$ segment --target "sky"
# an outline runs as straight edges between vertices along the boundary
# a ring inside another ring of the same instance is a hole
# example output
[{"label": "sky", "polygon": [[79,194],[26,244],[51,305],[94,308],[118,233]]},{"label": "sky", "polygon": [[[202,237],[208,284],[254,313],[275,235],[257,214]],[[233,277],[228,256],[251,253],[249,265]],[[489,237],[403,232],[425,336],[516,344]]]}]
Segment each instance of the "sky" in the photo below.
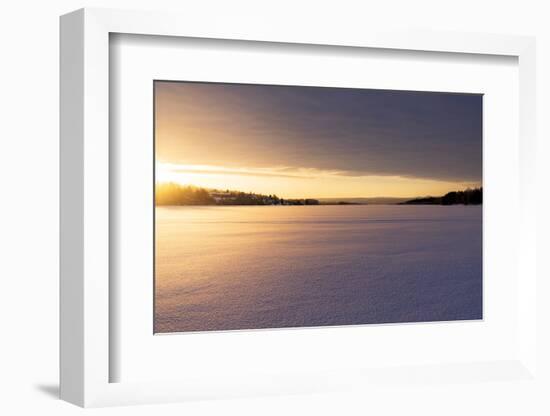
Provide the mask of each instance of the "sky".
[{"label": "sky", "polygon": [[175,182],[216,189],[227,189],[276,195],[286,198],[411,197],[443,194],[447,192],[482,185],[482,95],[339,88],[155,81],[155,126],[156,180],[160,182]]}]

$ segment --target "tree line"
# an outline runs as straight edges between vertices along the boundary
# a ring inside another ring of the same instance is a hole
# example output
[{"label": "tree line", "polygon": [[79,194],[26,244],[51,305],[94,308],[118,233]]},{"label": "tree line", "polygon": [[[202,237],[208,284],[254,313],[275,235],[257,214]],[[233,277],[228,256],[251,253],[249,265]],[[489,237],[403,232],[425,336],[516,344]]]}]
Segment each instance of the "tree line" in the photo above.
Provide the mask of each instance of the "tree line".
[{"label": "tree line", "polygon": [[318,205],[320,201],[313,199],[286,199],[277,197],[277,195],[266,195],[227,190],[223,191],[219,190],[210,190],[189,185],[184,186],[174,183],[161,183],[156,185],[155,192],[155,204],[172,206],[183,205]]},{"label": "tree line", "polygon": [[215,200],[206,189],[192,186],[183,186],[173,183],[164,183],[160,184],[157,184],[155,190],[155,201],[156,205],[215,205]]},{"label": "tree line", "polygon": [[440,197],[432,197],[418,198],[400,203],[408,206],[409,205],[478,205],[482,204],[483,195],[482,191],[482,187],[479,188],[469,189],[462,191],[452,191]]}]

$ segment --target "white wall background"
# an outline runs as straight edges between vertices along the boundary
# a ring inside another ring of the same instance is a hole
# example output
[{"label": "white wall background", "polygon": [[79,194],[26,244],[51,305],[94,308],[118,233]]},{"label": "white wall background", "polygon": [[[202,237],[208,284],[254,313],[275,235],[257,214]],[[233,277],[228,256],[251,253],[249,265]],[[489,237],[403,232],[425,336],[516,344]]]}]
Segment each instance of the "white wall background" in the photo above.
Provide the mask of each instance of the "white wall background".
[{"label": "white wall background", "polygon": [[[550,15],[546,1],[467,0],[453,1],[436,0],[336,1],[275,1],[97,0],[80,1],[60,0],[5,0],[0,11],[1,50],[0,79],[0,283],[0,413],[10,415],[41,413],[63,415],[81,413],[81,409],[57,400],[58,352],[58,172],[58,16],[83,6],[143,9],[176,10],[194,14],[207,25],[212,13],[225,15],[229,19],[259,18],[280,21],[283,26],[289,21],[300,22],[307,31],[308,24],[325,24],[332,27],[354,25],[361,27],[375,21],[403,27],[426,27],[434,29],[534,35],[538,37],[539,166],[540,188],[548,193],[550,123],[545,119],[550,112]],[[449,415],[480,414],[550,414],[550,404],[536,405],[543,392],[501,384],[481,393],[474,385],[437,386],[438,394],[428,393],[420,386],[396,397],[389,389],[387,395],[375,397],[353,395],[343,392],[325,395],[266,398],[93,410],[96,414],[107,415],[142,414],[245,415],[316,414],[424,414],[428,408]],[[548,219],[540,224],[540,240],[550,252]],[[549,206],[550,198],[543,194],[541,198],[540,214]],[[546,258],[539,262],[546,276],[550,276]],[[550,294],[548,282],[538,289]]]}]

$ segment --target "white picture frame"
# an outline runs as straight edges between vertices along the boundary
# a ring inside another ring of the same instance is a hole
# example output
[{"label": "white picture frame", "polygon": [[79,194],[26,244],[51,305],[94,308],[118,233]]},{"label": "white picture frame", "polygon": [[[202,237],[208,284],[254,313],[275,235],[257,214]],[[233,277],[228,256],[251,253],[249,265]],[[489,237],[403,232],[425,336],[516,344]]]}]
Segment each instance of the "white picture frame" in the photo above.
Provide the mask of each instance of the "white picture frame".
[{"label": "white picture frame", "polygon": [[[473,383],[480,382],[470,373],[488,371],[505,372],[508,378],[519,382],[529,379],[537,383],[536,286],[536,231],[534,178],[535,174],[535,42],[533,38],[503,35],[385,31],[374,29],[334,33],[322,28],[307,30],[250,22],[250,26],[233,26],[229,21],[219,20],[206,27],[185,15],[100,9],[83,9],[61,17],[61,359],[61,398],[84,407],[188,400],[195,398],[244,396],[258,394],[313,392],[356,386],[392,382],[399,370],[382,368],[375,371],[336,371],[321,379],[317,376],[299,377],[289,373],[259,380],[236,380],[232,374],[221,374],[215,382],[208,378],[141,383],[110,382],[110,363],[117,359],[109,348],[110,330],[110,276],[109,243],[110,236],[109,193],[110,185],[109,127],[109,35],[115,33],[213,39],[241,40],[453,53],[517,56],[519,64],[520,201],[518,224],[518,268],[521,272],[521,284],[518,288],[518,355],[513,360],[458,365],[447,363],[422,369],[412,378],[439,380],[436,374]],[[410,376],[410,369],[403,371],[397,379]]]}]

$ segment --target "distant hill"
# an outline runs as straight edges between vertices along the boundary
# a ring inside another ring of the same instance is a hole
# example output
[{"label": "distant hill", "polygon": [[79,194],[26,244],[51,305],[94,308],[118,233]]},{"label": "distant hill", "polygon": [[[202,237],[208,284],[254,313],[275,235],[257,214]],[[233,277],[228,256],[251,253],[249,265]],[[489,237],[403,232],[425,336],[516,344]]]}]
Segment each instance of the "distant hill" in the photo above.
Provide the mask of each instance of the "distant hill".
[{"label": "distant hill", "polygon": [[411,198],[384,197],[358,197],[356,198],[319,198],[320,204],[336,204],[340,203],[359,204],[379,205],[398,204],[410,200]]},{"label": "distant hill", "polygon": [[417,198],[399,203],[402,205],[478,205],[482,204],[482,188],[476,188],[474,189],[467,189],[463,191],[453,191],[448,193],[443,196],[437,197],[430,196],[421,198]]}]

